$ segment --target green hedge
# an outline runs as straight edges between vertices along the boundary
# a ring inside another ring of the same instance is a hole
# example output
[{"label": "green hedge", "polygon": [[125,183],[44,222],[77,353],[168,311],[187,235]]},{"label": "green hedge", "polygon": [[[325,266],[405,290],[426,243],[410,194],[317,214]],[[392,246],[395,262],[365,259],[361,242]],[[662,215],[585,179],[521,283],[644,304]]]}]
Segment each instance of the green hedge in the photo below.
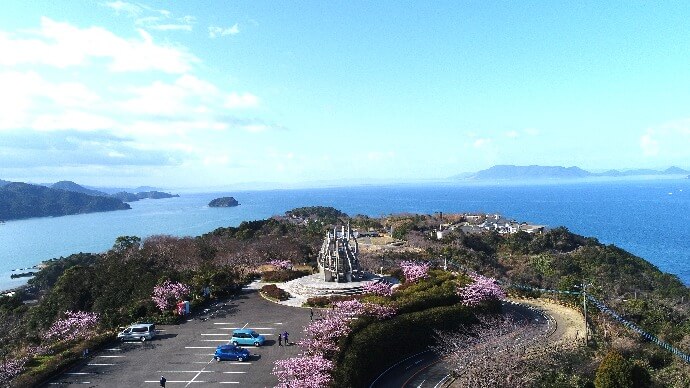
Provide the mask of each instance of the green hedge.
[{"label": "green hedge", "polygon": [[265,282],[285,282],[305,276],[312,274],[310,271],[300,270],[278,270],[276,271],[266,271],[262,273],[262,280]]},{"label": "green hedge", "polygon": [[333,375],[334,387],[365,387],[387,368],[406,357],[427,349],[434,340],[432,334],[434,329],[443,330],[454,330],[462,325],[474,322],[473,309],[459,305],[432,308],[422,311],[400,315],[389,320],[373,322],[366,320],[356,323],[352,334],[340,342],[340,346],[342,350],[337,361],[337,366]]}]

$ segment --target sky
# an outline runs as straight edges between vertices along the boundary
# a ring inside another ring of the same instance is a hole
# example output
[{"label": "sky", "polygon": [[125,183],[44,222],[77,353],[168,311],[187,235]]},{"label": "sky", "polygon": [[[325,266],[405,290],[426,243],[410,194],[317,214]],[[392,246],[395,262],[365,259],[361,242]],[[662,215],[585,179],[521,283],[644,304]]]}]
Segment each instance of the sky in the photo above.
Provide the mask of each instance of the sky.
[{"label": "sky", "polygon": [[594,1],[280,1],[6,1],[0,5],[0,179],[44,183],[68,179],[91,186],[152,186],[182,188],[245,187],[353,183],[408,182],[436,180],[501,164],[578,166],[590,170],[681,167],[690,169],[690,2]]}]

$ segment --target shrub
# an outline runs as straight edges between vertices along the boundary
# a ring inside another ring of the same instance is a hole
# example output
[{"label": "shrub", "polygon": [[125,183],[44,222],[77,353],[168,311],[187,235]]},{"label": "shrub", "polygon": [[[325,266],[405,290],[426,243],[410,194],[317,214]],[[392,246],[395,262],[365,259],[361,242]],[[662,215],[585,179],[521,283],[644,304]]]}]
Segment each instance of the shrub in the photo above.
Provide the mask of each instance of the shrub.
[{"label": "shrub", "polygon": [[288,299],[290,295],[285,291],[279,288],[274,284],[270,284],[262,287],[261,291],[264,295],[268,297],[276,300],[283,301]]},{"label": "shrub", "polygon": [[628,360],[616,351],[611,351],[606,355],[597,369],[594,383],[596,388],[638,388],[647,387],[651,385],[649,373],[643,367]]}]

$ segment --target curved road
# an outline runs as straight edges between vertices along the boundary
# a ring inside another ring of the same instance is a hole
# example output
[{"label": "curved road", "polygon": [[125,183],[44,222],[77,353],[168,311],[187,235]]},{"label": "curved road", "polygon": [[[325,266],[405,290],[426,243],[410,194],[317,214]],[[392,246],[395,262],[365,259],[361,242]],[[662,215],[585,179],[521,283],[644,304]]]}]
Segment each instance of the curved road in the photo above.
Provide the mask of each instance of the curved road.
[{"label": "curved road", "polygon": [[[378,379],[371,384],[370,388],[428,387],[443,387],[449,377],[449,369],[444,360],[433,352],[429,350],[409,357],[390,368],[380,375]],[[503,302],[504,311],[513,317],[516,322],[527,322],[533,325],[538,325],[541,331],[552,341],[562,340],[571,332],[567,330],[573,323],[558,314],[546,314],[538,309],[546,306],[532,302],[524,301],[525,304],[512,302]]]}]

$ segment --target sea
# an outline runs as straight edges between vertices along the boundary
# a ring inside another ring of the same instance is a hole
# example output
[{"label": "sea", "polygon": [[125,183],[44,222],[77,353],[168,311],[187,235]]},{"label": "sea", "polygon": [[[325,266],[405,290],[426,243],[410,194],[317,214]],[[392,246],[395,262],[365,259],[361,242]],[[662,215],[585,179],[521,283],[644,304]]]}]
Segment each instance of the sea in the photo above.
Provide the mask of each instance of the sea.
[{"label": "sea", "polygon": [[[678,178],[536,182],[526,184],[435,182],[406,184],[248,191],[242,190],[223,192],[181,194],[179,198],[133,201],[129,210],[7,221],[0,224],[0,289],[7,290],[26,283],[26,278],[11,279],[11,275],[28,271],[42,261],[81,252],[101,253],[111,248],[117,236],[132,235],[144,238],[152,235],[197,236],[220,227],[237,226],[243,221],[264,219],[303,206],[332,206],[352,216],[360,214],[374,217],[402,213],[498,213],[508,218],[551,227],[565,226],[572,232],[597,239],[604,244],[613,244],[649,261],[663,271],[677,275],[686,285],[690,285],[690,179]],[[241,206],[227,208],[209,208],[208,201],[221,196],[234,196]]]}]

